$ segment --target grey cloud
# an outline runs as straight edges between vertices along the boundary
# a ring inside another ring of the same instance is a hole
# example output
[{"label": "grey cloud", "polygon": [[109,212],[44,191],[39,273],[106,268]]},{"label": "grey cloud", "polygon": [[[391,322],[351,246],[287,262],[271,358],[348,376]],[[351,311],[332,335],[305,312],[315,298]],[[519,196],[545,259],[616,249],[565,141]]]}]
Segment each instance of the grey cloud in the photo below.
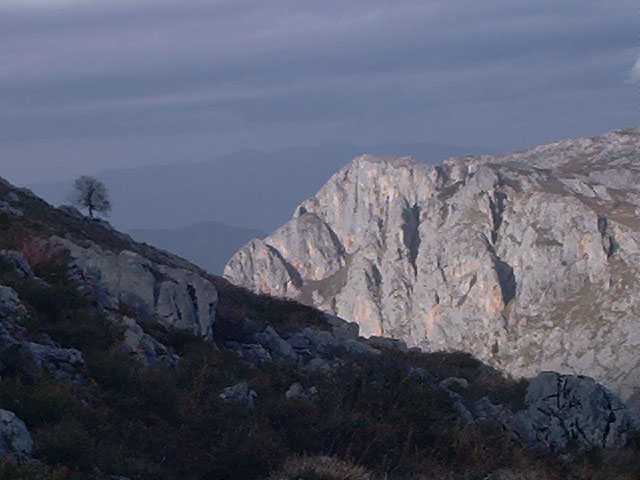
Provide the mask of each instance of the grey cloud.
[{"label": "grey cloud", "polygon": [[[103,149],[100,161],[66,160],[71,169],[104,167],[109,152],[115,155],[145,155],[144,142],[149,142],[149,161],[171,162],[179,147],[157,151],[151,142],[165,143],[164,138],[188,139],[196,157],[198,144],[203,159],[213,154],[210,138],[215,136],[218,150],[252,147],[379,137],[380,141],[442,139],[448,143],[482,144],[500,149],[514,147],[513,119],[537,106],[552,118],[565,118],[563,125],[532,118],[519,124],[532,131],[515,137],[533,140],[582,132],[621,127],[637,119],[625,107],[637,93],[627,80],[637,55],[636,4],[630,1],[564,0],[418,1],[363,0],[318,2],[241,0],[152,0],[31,1],[0,3],[0,156],[35,163],[35,151],[68,157],[75,138],[84,150]],[[579,102],[558,102],[564,95]],[[581,107],[580,115],[563,110]]]}]

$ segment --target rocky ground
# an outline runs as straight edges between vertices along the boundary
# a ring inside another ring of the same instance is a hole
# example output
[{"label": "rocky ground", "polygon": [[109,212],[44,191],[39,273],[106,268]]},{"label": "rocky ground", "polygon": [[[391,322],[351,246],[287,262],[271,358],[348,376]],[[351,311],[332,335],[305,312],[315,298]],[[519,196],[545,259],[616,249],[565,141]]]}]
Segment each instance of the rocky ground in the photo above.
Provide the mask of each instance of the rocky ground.
[{"label": "rocky ground", "polygon": [[224,277],[253,291],[295,299],[359,324],[363,334],[399,338],[426,351],[465,351],[512,375],[530,377],[547,370],[592,376],[634,404],[640,384],[640,296],[636,287],[640,281],[640,129],[631,129],[593,138],[568,140],[509,155],[454,158],[437,167],[427,167],[408,158],[359,157],[331,178],[319,192],[296,209],[293,219],[264,240],[252,241],[229,260]]},{"label": "rocky ground", "polygon": [[[640,473],[629,458],[637,453],[637,417],[614,393],[591,378],[547,372],[518,382],[464,353],[424,353],[400,340],[361,334],[359,326],[302,304],[254,293],[211,275],[174,255],[135,242],[103,222],[87,219],[71,208],[55,209],[31,194],[2,181],[0,185],[0,452],[1,479],[254,479],[279,478],[297,468],[319,470],[294,474],[310,479],[328,465],[372,478],[512,479],[519,478],[636,478]],[[340,259],[336,265],[323,267],[322,275],[334,275]],[[333,234],[312,221],[318,235]]]}]

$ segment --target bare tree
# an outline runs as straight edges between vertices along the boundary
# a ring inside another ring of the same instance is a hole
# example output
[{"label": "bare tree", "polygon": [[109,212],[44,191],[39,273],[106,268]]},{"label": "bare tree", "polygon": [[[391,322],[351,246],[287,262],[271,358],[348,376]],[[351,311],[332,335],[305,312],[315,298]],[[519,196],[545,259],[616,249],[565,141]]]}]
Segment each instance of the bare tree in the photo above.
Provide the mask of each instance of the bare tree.
[{"label": "bare tree", "polygon": [[91,218],[94,218],[94,212],[101,213],[107,215],[111,210],[111,203],[108,191],[105,185],[96,178],[88,176],[82,176],[74,181],[74,190],[71,201],[80,208],[87,209]]}]

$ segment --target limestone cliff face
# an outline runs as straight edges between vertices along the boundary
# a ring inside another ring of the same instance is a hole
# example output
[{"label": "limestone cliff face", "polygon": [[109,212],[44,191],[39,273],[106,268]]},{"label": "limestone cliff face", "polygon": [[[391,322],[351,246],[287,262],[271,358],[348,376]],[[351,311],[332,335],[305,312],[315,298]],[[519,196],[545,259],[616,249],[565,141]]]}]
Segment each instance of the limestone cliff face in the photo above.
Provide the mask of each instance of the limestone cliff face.
[{"label": "limestone cliff face", "polygon": [[516,375],[532,376],[543,370],[589,374],[629,398],[640,384],[640,129],[615,132],[602,137],[564,141],[505,156],[453,158],[432,169],[409,158],[379,158],[363,155],[333,176],[317,195],[298,206],[292,220],[268,238],[251,242],[229,261],[224,275],[233,282],[260,292],[299,299],[361,325],[362,334],[400,338],[427,350],[464,350]]}]

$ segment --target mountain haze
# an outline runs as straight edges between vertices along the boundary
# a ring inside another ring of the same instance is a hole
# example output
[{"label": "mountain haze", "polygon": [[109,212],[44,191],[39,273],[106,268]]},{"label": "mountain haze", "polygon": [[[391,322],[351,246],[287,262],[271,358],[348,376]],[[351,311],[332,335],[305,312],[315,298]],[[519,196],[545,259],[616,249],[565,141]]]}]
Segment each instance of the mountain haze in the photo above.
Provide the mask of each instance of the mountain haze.
[{"label": "mountain haze", "polygon": [[[450,156],[468,153],[474,149],[426,143],[401,145],[361,146],[342,144],[313,147],[295,147],[272,152],[242,151],[205,162],[196,163],[185,161],[163,166],[151,166],[125,170],[106,171],[98,175],[112,193],[114,207],[111,218],[112,223],[123,229],[149,229],[185,227],[193,224],[212,221],[270,232],[291,215],[292,207],[321,187],[331,175],[356,155],[367,152],[379,154],[410,154],[429,163],[435,163]],[[32,189],[54,205],[66,203],[71,186],[71,179],[67,182],[33,185]]]},{"label": "mountain haze", "polygon": [[265,234],[257,230],[226,225],[218,222],[205,222],[181,228],[167,229],[135,229],[128,232],[138,241],[145,242],[168,251],[172,252],[185,258],[214,274],[222,274],[225,264],[238,248],[253,239],[265,236]]}]

